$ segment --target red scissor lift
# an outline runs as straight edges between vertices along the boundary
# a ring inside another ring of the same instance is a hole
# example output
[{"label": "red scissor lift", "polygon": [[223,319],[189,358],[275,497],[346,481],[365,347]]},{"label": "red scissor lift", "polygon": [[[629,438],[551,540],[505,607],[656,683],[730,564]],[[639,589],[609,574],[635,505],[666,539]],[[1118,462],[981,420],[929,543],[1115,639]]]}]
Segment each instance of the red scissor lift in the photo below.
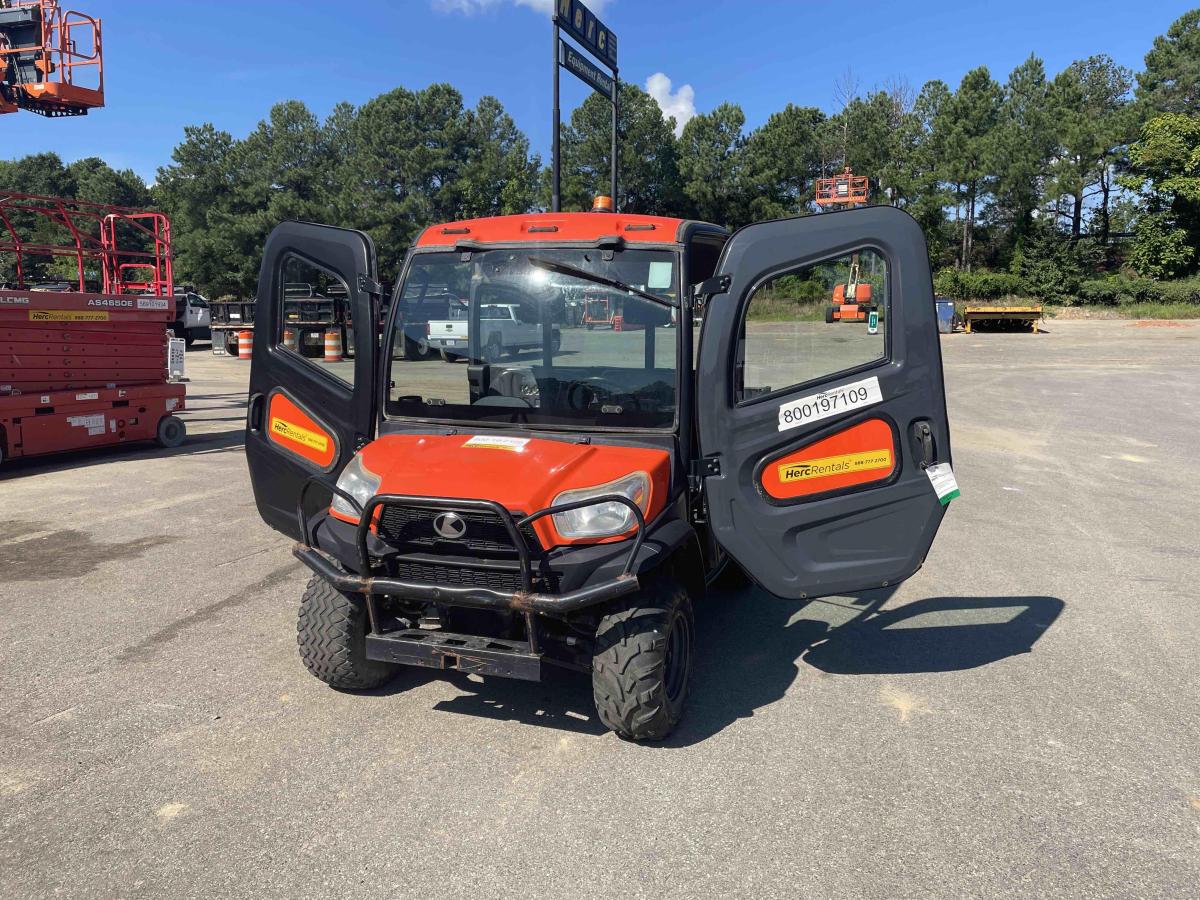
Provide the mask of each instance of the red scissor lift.
[{"label": "red scissor lift", "polygon": [[104,105],[104,89],[101,21],[80,12],[61,10],[56,0],[0,0],[0,114],[26,110],[48,117],[79,116]]},{"label": "red scissor lift", "polygon": [[[165,446],[177,446],[184,438],[184,424],[173,414],[184,408],[185,386],[168,382],[166,326],[175,319],[169,221],[160,213],[68,199],[19,194],[0,195],[0,273],[11,280],[0,286],[0,459],[153,439]],[[73,262],[74,278],[44,286],[26,284],[34,272],[63,259]],[[53,243],[43,235],[60,234],[68,243]]]}]

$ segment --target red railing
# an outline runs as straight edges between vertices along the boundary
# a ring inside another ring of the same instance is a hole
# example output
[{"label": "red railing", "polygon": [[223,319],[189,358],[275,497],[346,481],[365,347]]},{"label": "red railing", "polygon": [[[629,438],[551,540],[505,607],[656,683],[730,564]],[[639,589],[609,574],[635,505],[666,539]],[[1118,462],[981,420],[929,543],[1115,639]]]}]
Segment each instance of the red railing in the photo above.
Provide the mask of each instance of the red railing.
[{"label": "red railing", "polygon": [[[0,280],[8,278],[2,271],[9,266],[17,289],[25,287],[31,263],[62,258],[74,259],[77,290],[86,291],[95,283],[104,294],[145,293],[166,296],[173,294],[173,280],[170,223],[166,216],[160,213],[80,200],[14,193],[0,194]],[[45,233],[37,224],[51,222],[70,243],[50,243],[30,235]],[[55,280],[53,273],[41,272],[43,280]],[[146,276],[135,279],[134,272]]]}]

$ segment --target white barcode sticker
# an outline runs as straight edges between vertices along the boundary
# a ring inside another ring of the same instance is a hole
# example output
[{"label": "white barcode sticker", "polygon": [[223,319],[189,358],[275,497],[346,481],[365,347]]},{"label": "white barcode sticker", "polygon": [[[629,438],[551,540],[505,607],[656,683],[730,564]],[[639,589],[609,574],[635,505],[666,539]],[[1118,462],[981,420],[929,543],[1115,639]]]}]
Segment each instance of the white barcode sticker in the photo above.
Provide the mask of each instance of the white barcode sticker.
[{"label": "white barcode sticker", "polygon": [[882,402],[882,394],[877,376],[849,384],[844,385],[781,404],[778,411],[778,430],[783,431],[846,412]]}]

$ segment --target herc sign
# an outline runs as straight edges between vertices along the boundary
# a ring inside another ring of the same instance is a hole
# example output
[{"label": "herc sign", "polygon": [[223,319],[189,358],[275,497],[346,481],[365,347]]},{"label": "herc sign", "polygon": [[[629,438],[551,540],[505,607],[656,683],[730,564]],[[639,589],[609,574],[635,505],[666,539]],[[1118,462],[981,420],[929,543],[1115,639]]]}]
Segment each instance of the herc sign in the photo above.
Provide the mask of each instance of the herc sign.
[{"label": "herc sign", "polygon": [[611,69],[617,69],[617,40],[614,34],[579,0],[556,0],[557,8],[555,17],[557,24],[594,56]]}]

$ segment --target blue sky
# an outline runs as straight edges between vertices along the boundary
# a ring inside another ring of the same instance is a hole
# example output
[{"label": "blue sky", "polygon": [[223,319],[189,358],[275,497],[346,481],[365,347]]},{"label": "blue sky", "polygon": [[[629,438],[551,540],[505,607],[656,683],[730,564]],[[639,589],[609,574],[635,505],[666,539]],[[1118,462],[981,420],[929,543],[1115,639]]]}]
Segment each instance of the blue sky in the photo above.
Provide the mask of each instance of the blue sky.
[{"label": "blue sky", "polygon": [[[185,125],[209,121],[239,137],[249,132],[275,102],[297,97],[323,117],[338,100],[361,103],[398,85],[416,89],[436,81],[450,81],[472,104],[485,93],[497,96],[545,158],[550,139],[550,29],[545,0],[73,0],[68,4],[104,19],[108,107],[78,119],[45,120],[24,112],[0,118],[0,159],[53,150],[69,160],[93,154],[152,179],[158,166],[167,163]],[[1033,51],[1043,58],[1051,75],[1075,59],[1104,51],[1136,71],[1153,39],[1190,7],[1191,3],[1059,0],[992,2],[792,2],[713,0],[607,0],[590,4],[620,38],[621,78],[646,86],[651,77],[673,109],[706,111],[725,100],[741,103],[752,128],[789,102],[834,109],[834,83],[849,65],[863,91],[901,75],[915,87],[939,77],[953,86],[972,67],[985,63],[1000,80]],[[582,101],[587,89],[564,73],[563,112]],[[839,32],[830,23],[840,22],[852,30]]]}]

